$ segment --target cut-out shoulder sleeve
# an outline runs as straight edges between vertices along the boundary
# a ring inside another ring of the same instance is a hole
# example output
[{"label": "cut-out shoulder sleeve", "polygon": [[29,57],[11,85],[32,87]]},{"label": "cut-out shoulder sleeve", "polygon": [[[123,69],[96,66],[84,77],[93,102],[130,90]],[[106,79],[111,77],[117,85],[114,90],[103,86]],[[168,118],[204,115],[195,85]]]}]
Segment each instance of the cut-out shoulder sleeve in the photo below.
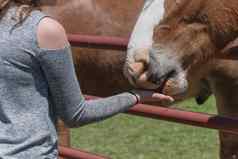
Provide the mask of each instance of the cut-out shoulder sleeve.
[{"label": "cut-out shoulder sleeve", "polygon": [[123,93],[115,96],[97,100],[89,101],[85,101],[85,100],[81,92],[79,84],[76,76],[72,57],[72,53],[69,45],[63,49],[54,49],[48,50],[43,48],[40,55],[38,58],[49,85],[50,93],[53,99],[52,100],[55,107],[58,115],[64,120],[67,125],[71,127],[75,127],[93,122],[102,120],[118,113],[125,111],[137,102],[133,94],[127,93]]},{"label": "cut-out shoulder sleeve", "polygon": [[37,29],[37,40],[39,48],[54,49],[61,49],[65,47],[68,43],[66,33],[63,27],[60,23],[53,19],[49,17],[44,17],[39,23]]}]

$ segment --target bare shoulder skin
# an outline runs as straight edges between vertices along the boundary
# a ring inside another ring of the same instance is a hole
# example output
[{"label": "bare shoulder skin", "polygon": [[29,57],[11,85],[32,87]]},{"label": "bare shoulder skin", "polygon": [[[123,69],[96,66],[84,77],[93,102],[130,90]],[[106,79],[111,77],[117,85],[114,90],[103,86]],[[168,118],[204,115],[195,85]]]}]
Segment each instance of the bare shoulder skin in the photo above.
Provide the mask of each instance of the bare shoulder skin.
[{"label": "bare shoulder skin", "polygon": [[68,42],[65,30],[61,24],[52,18],[47,17],[43,19],[39,23],[37,31],[37,36],[38,44],[40,48],[53,49],[57,49],[64,48],[68,43]]}]

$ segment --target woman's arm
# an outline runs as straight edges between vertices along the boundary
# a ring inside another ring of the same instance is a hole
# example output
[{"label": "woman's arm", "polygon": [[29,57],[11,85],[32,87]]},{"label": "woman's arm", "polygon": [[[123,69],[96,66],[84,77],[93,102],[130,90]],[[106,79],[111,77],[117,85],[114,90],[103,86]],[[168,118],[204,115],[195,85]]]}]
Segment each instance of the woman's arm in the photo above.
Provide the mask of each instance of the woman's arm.
[{"label": "woman's arm", "polygon": [[[112,116],[118,113],[125,111],[132,106],[137,103],[137,95],[141,99],[142,93],[137,92],[136,97],[133,93],[124,93],[114,96],[102,99],[90,101],[85,101],[85,100],[81,92],[80,88],[75,72],[70,45],[67,40],[66,35],[62,27],[58,23],[53,20],[49,18],[45,18],[42,23],[39,24],[38,35],[38,39],[39,45],[42,49],[38,56],[39,61],[48,83],[49,84],[50,92],[54,105],[58,114],[67,125],[71,127],[75,127],[93,122],[102,120]],[[53,26],[48,27],[50,33],[47,33],[47,29],[46,25],[53,25]],[[43,22],[45,30],[41,31],[41,27]]]},{"label": "woman's arm", "polygon": [[54,105],[56,109],[58,114],[70,127],[74,127],[92,122],[101,120],[123,111],[127,110],[128,108],[136,103],[136,99],[135,96],[129,93],[125,93],[115,96],[103,99],[91,101],[86,101],[82,95],[79,84],[76,77],[70,48],[69,46],[62,49],[48,50],[44,49],[44,50],[38,58],[49,85],[50,91]]}]

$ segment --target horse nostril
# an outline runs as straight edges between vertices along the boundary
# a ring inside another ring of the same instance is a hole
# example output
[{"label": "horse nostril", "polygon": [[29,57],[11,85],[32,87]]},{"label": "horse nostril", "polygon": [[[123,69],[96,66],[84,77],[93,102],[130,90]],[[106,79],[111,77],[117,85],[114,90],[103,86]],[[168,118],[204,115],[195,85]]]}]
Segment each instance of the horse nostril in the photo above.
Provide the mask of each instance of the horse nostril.
[{"label": "horse nostril", "polygon": [[135,53],[134,58],[136,62],[141,62],[145,64],[148,64],[149,62],[150,57],[149,56],[149,51],[150,53],[149,49],[139,49],[135,51]]},{"label": "horse nostril", "polygon": [[131,75],[135,77],[136,76],[137,77],[141,75],[145,70],[145,68],[144,63],[140,62],[136,62],[132,64],[129,64],[128,70]]}]

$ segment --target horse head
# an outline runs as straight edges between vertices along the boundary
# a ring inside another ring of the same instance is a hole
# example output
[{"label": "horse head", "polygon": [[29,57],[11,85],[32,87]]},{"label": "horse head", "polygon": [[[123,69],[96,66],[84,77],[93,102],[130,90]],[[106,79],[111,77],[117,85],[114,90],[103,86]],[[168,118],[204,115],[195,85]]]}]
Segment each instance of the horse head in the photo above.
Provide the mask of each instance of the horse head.
[{"label": "horse head", "polygon": [[211,1],[201,0],[147,0],[138,20],[133,33],[131,39],[128,49],[127,59],[124,69],[124,73],[131,83],[136,86],[141,88],[157,90],[162,93],[173,96],[176,100],[182,100],[188,97],[194,96],[198,96],[204,83],[204,80],[210,69],[210,62],[224,50],[224,48],[228,48],[225,52],[229,52],[230,48],[227,44],[236,48],[236,43],[229,44],[237,35],[237,28],[238,24],[236,20],[238,18],[235,13],[238,8],[238,2],[232,1],[224,6],[224,2],[215,0]]}]

